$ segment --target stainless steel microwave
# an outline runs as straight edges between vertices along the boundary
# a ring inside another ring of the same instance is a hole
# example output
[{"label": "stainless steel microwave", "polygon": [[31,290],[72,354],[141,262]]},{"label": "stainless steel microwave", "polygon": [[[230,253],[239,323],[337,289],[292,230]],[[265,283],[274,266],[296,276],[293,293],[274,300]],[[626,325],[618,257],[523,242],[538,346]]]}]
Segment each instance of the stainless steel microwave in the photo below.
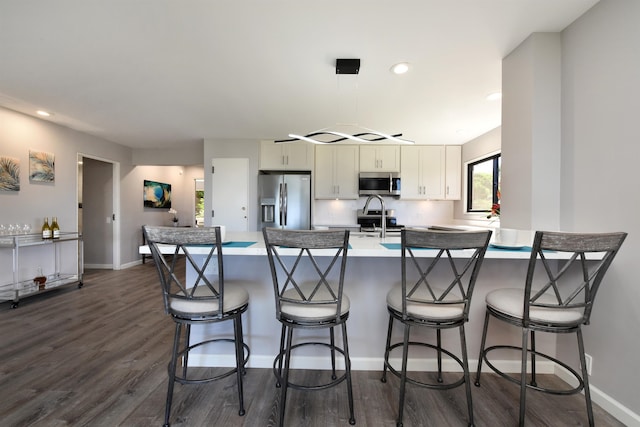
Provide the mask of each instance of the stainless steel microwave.
[{"label": "stainless steel microwave", "polygon": [[361,172],[359,175],[359,195],[364,196],[376,194],[383,196],[399,196],[401,189],[401,181],[400,174],[395,172]]}]

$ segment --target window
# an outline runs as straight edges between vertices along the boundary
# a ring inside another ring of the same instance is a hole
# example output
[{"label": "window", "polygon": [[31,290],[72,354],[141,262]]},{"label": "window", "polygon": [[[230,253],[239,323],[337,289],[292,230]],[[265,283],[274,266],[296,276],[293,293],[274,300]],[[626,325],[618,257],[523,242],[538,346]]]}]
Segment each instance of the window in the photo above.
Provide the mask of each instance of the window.
[{"label": "window", "polygon": [[204,226],[204,179],[195,179],[195,221],[196,227],[200,227]]},{"label": "window", "polygon": [[501,165],[501,155],[498,154],[467,164],[467,212],[490,212],[493,204],[499,203],[499,189]]}]

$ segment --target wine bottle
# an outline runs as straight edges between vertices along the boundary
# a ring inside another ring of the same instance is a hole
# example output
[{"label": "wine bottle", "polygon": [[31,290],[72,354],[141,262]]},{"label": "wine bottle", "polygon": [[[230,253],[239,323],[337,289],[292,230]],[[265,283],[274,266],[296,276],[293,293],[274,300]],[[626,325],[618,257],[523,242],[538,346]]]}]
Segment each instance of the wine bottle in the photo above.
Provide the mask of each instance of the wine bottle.
[{"label": "wine bottle", "polygon": [[49,227],[48,219],[49,218],[45,217],[43,226],[42,227],[42,238],[45,239],[51,239],[52,235],[52,231],[50,225]]},{"label": "wine bottle", "polygon": [[53,217],[52,223],[50,229],[51,227],[51,234],[53,239],[59,239],[60,235],[60,231],[59,226],[57,221],[57,217]]}]

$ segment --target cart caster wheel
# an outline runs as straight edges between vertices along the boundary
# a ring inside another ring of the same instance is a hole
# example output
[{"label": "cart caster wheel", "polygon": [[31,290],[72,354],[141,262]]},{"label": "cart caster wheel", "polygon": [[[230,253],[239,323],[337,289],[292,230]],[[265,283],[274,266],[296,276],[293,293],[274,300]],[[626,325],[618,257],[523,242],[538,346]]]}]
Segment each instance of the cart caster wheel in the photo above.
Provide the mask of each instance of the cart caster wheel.
[{"label": "cart caster wheel", "polygon": [[80,283],[79,281],[78,286],[79,289],[83,287],[83,283],[81,281]]},{"label": "cart caster wheel", "polygon": [[19,303],[18,302],[14,302],[11,304],[11,308],[14,309],[18,308]]}]

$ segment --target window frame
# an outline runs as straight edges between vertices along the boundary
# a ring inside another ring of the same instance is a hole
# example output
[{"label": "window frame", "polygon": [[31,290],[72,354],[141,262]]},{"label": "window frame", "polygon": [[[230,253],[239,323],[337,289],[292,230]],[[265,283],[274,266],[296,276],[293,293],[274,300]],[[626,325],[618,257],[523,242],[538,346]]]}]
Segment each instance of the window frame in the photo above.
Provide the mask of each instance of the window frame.
[{"label": "window frame", "polygon": [[473,191],[473,167],[477,165],[491,160],[493,161],[492,170],[492,205],[501,202],[498,196],[500,184],[501,151],[493,154],[485,156],[469,162],[466,165],[466,214],[486,214],[491,212],[491,209],[472,209]]}]

